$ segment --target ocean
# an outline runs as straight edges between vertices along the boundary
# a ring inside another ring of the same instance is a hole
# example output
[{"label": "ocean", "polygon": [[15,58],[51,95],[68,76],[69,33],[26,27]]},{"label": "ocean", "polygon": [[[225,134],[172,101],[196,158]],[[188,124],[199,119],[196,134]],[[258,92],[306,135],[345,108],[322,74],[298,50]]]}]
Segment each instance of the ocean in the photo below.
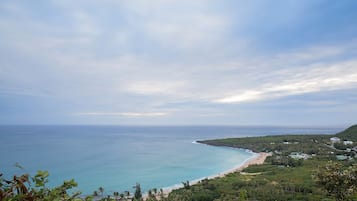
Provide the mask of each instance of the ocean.
[{"label": "ocean", "polygon": [[[333,134],[342,130],[342,128],[314,128],[227,126],[0,126],[0,173],[4,173],[7,178],[15,174],[26,173],[35,174],[37,170],[46,170],[50,171],[49,186],[60,185],[65,180],[74,178],[78,185],[78,189],[85,195],[91,194],[100,187],[104,188],[106,195],[115,192],[133,191],[133,187],[136,183],[140,183],[143,191],[155,188],[163,188],[172,187],[186,181],[190,181],[205,178],[235,167],[254,155],[246,150],[211,146],[195,143],[196,140],[236,137],[257,136],[287,134]],[[20,164],[24,169],[17,168],[14,164]]]}]

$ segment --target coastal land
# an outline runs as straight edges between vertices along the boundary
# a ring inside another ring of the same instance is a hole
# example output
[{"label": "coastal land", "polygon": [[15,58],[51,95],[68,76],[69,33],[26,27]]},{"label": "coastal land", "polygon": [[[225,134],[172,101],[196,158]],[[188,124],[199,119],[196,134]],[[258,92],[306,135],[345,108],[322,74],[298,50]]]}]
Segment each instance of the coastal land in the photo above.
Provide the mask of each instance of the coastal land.
[{"label": "coastal land", "polygon": [[[254,153],[254,155],[250,158],[232,169],[226,170],[216,175],[210,176],[205,178],[204,180],[206,179],[210,179],[221,178],[227,176],[227,175],[235,172],[239,172],[252,165],[259,165],[263,164],[267,157],[271,156],[273,154],[269,153],[262,152],[258,153]],[[179,189],[185,187],[182,185],[177,185],[177,186],[165,188],[163,190],[163,196],[166,197],[174,190]],[[190,186],[191,185],[194,185],[199,184],[202,180],[203,179],[199,179],[197,180],[189,181]],[[148,194],[144,194],[144,199],[146,199],[148,198]]]},{"label": "coastal land", "polygon": [[332,135],[319,134],[309,135],[288,135],[222,139],[199,141],[199,143],[215,146],[224,146],[238,148],[248,149],[261,154],[260,163],[246,163],[240,168],[216,178],[203,180],[194,185],[175,190],[168,195],[167,200],[239,200],[276,200],[280,201],[293,200],[357,200],[357,180],[355,179],[357,175],[357,146],[357,124],[342,132]]},{"label": "coastal land", "polygon": [[229,170],[227,170],[217,175],[210,178],[208,179],[211,179],[219,177],[223,177],[231,173],[238,172],[239,172],[252,165],[260,165],[264,163],[267,157],[272,155],[272,153],[269,153],[261,152],[259,153],[255,153],[255,155],[251,158],[245,161],[241,164],[236,167]]}]

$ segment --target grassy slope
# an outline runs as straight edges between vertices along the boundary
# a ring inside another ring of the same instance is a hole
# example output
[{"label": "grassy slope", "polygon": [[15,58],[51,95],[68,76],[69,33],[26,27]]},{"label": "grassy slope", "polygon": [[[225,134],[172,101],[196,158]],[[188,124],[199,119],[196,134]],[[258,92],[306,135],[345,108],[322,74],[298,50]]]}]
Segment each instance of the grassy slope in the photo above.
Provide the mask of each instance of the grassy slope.
[{"label": "grassy slope", "polygon": [[235,200],[242,191],[246,191],[249,200],[313,200],[320,200],[328,197],[325,192],[315,185],[312,175],[314,171],[321,163],[310,159],[303,167],[291,168],[283,168],[267,164],[256,166],[251,166],[244,170],[249,174],[234,173],[230,174],[225,177],[206,181],[192,187],[188,190],[182,189],[173,192],[170,198],[192,194],[192,200]]},{"label": "grassy slope", "polygon": [[350,140],[354,142],[357,142],[357,125],[354,125],[345,130],[335,135],[338,137],[344,140]]}]

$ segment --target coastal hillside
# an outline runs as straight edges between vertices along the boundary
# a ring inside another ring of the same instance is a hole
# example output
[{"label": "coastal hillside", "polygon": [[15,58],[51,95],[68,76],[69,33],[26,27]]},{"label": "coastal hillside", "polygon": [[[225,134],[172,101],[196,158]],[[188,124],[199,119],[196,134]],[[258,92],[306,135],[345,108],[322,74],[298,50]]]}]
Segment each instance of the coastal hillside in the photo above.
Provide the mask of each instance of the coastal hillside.
[{"label": "coastal hillside", "polygon": [[214,146],[225,146],[239,148],[247,149],[251,150],[255,152],[283,152],[287,153],[296,152],[303,152],[309,154],[329,155],[331,148],[326,146],[326,143],[328,143],[329,139],[333,135],[285,135],[283,136],[274,136],[256,137],[236,138],[232,138],[211,140],[199,141],[199,143],[207,144]]},{"label": "coastal hillside", "polygon": [[[247,149],[257,152],[269,152],[273,155],[267,159],[263,165],[249,167],[240,172],[229,175],[229,176],[202,183],[194,188],[189,190],[178,190],[169,195],[172,197],[176,196],[178,197],[192,193],[194,197],[205,198],[210,197],[207,199],[192,199],[195,200],[234,200],[237,196],[249,201],[258,200],[325,200],[357,200],[357,195],[355,189],[357,189],[357,183],[353,175],[357,174],[356,167],[356,151],[352,149],[356,140],[357,126],[354,125],[342,132],[332,135],[288,135],[221,139],[200,141],[200,143],[216,146],[224,146]],[[345,141],[332,142],[333,137],[337,137]],[[340,181],[344,182],[351,181],[348,185],[342,185]],[[352,144],[345,145],[348,140]]]},{"label": "coastal hillside", "polygon": [[357,142],[357,125],[354,125],[341,132],[336,134],[336,136],[344,140],[348,140],[350,141]]}]

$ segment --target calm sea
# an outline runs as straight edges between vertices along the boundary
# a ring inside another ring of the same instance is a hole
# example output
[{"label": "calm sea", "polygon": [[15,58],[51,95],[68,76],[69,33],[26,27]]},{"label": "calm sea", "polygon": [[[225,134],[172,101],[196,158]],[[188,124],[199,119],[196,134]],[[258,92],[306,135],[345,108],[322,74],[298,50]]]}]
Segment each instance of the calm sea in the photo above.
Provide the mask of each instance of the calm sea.
[{"label": "calm sea", "polygon": [[[253,154],[244,150],[209,146],[195,143],[195,140],[235,137],[272,135],[285,134],[332,134],[342,130],[338,128],[301,128],[279,127],[244,127],[222,126],[169,126],[165,127],[129,126],[0,126],[0,171],[7,176],[24,172],[33,174],[38,170],[48,170],[50,174],[50,186],[59,185],[65,180],[73,178],[78,182],[80,190],[85,194],[90,194],[100,186],[104,188],[107,195],[115,191],[122,192],[126,190],[132,191],[136,182],[140,183],[143,189],[160,188],[173,186],[187,180],[194,180],[214,175],[225,170],[233,168],[250,158]],[[15,167],[16,162],[25,168],[21,170]]]}]

